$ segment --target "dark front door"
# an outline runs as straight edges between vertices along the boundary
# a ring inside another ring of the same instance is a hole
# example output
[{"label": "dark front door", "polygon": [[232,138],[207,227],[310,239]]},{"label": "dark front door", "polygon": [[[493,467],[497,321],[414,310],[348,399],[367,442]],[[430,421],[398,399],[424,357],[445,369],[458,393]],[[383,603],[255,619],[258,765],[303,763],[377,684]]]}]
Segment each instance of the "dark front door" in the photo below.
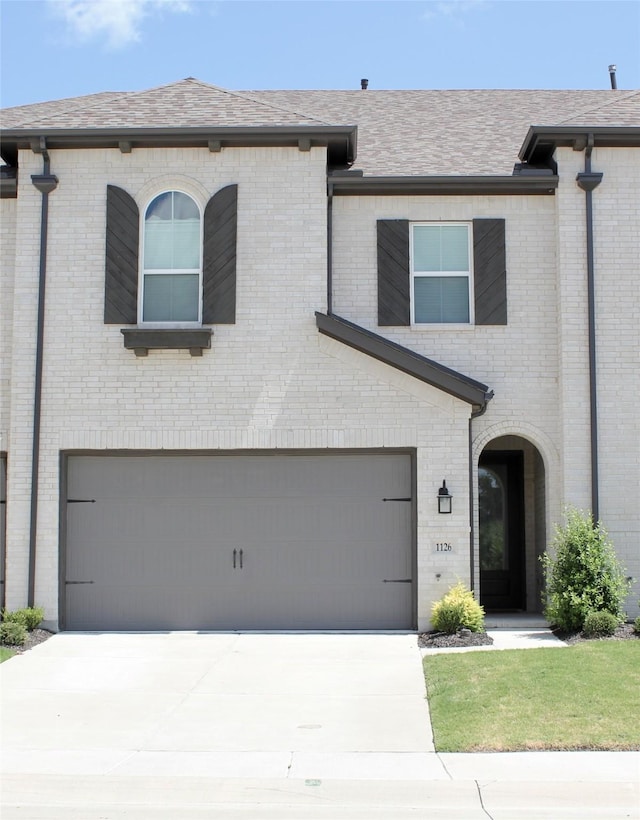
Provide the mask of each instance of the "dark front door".
[{"label": "dark front door", "polygon": [[479,531],[480,553],[480,601],[487,611],[523,609],[525,605],[523,577],[525,546],[524,542],[523,451],[487,451],[481,456],[479,464]]}]

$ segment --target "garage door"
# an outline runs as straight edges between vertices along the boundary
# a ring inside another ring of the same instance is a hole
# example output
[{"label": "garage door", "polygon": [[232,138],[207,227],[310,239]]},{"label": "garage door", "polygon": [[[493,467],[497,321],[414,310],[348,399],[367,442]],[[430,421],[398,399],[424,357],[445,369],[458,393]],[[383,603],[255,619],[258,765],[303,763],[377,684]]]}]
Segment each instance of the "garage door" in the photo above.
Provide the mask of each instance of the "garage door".
[{"label": "garage door", "polygon": [[411,457],[407,454],[319,454],[315,455],[75,456],[68,457],[66,547],[63,556],[64,628],[77,630],[396,629],[413,627]]}]

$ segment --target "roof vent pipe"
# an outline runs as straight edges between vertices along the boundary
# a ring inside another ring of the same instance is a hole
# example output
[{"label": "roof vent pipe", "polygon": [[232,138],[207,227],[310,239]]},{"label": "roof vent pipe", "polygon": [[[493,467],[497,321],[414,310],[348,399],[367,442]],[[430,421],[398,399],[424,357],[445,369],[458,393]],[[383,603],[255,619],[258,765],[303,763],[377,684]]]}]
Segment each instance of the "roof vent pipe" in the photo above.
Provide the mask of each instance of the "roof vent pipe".
[{"label": "roof vent pipe", "polygon": [[369,81],[369,80],[364,78],[360,80],[361,84],[361,90],[367,90]]},{"label": "roof vent pipe", "polygon": [[617,67],[616,65],[609,65],[608,68],[610,76],[611,87],[612,91],[617,89],[616,73]]}]

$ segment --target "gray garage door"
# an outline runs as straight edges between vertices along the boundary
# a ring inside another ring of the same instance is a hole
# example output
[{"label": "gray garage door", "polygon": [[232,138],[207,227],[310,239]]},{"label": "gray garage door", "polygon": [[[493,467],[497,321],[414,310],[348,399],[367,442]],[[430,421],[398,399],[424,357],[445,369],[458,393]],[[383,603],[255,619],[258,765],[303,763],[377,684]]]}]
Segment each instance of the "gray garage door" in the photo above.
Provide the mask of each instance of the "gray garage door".
[{"label": "gray garage door", "polygon": [[66,547],[63,553],[64,628],[81,630],[248,629],[400,629],[413,627],[411,459],[407,454],[321,454],[317,455],[77,456],[68,457]]}]

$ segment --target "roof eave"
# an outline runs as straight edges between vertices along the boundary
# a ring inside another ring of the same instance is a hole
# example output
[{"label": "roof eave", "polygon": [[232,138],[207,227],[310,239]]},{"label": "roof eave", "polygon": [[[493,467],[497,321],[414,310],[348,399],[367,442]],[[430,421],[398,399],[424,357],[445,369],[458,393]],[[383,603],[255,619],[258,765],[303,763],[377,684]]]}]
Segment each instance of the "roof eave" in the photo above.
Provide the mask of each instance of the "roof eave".
[{"label": "roof eave", "polygon": [[413,351],[333,314],[324,314],[316,311],[316,322],[319,332],[403,372],[473,406],[474,412],[483,411],[493,395],[488,386],[458,372],[444,366]]},{"label": "roof eave", "polygon": [[582,150],[585,146],[588,135],[593,135],[594,147],[640,147],[640,126],[598,126],[578,125],[556,126],[535,126],[530,127],[519,153],[519,157],[522,161],[532,163],[551,155],[559,147],[571,147],[577,150]]},{"label": "roof eave", "polygon": [[412,195],[416,194],[433,195],[524,195],[528,194],[545,195],[553,195],[558,185],[558,175],[542,173],[538,174],[530,174],[506,176],[477,175],[473,176],[454,175],[448,176],[371,176],[329,175],[330,190],[336,195],[348,196],[359,195]]},{"label": "roof eave", "polygon": [[357,126],[330,126],[300,125],[293,126],[191,127],[157,128],[27,128],[5,129],[0,132],[0,141],[2,156],[8,163],[15,163],[18,150],[29,149],[43,137],[49,150],[91,148],[113,148],[128,151],[137,148],[162,147],[206,147],[214,151],[227,147],[297,147],[304,151],[314,147],[328,147],[332,166],[350,165],[355,159],[357,147]]}]

